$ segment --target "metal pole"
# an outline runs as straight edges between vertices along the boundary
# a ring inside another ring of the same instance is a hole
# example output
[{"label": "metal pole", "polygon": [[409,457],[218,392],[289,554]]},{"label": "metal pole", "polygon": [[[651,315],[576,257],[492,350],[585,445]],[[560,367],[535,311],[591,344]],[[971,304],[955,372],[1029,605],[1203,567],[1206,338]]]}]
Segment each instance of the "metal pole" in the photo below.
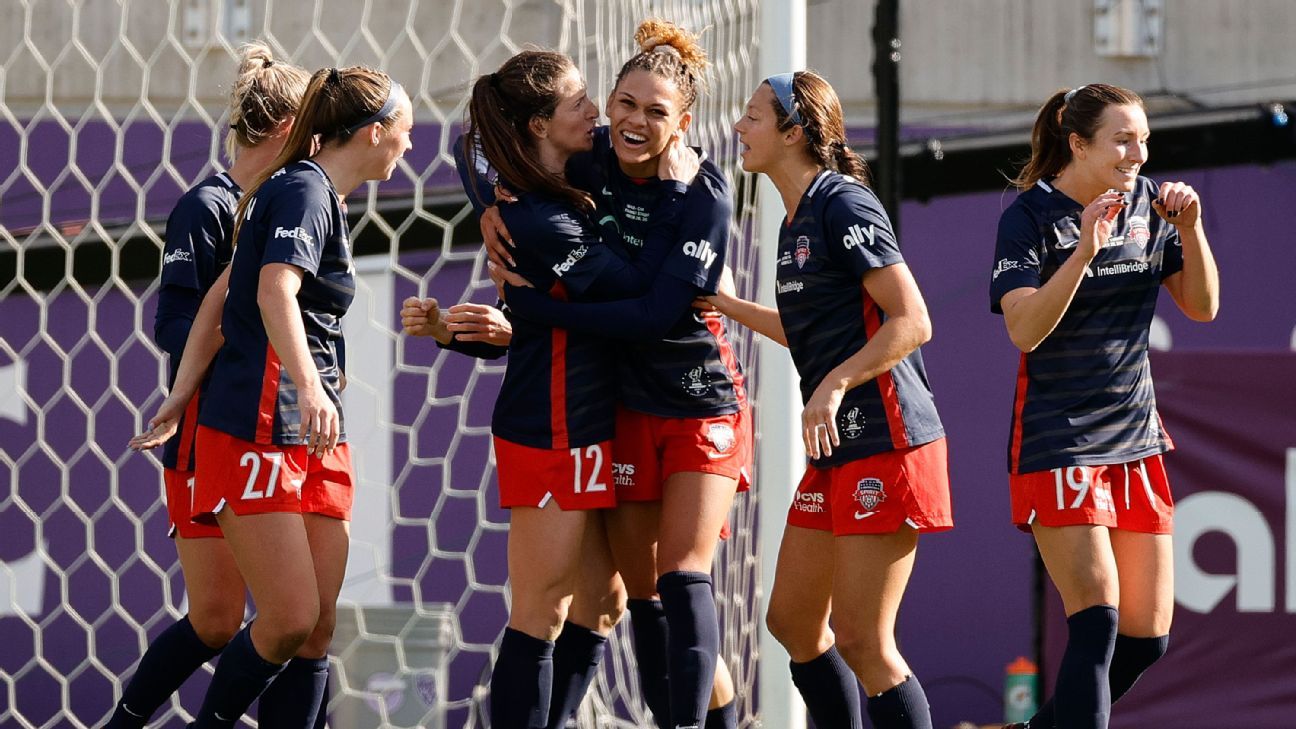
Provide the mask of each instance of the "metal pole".
[{"label": "metal pole", "polygon": [[899,0],[878,0],[875,9],[875,22],[873,30],[874,56],[873,71],[877,104],[877,155],[874,188],[888,215],[899,241],[899,210],[901,191],[901,177],[899,143],[899,121],[900,101],[899,64],[901,57],[899,23]]},{"label": "metal pole", "polygon": [[[788,351],[778,343],[762,338],[757,347],[759,437],[757,447],[758,538],[761,575],[761,603],[763,608],[772,585],[778,551],[786,520],[787,509],[804,466],[804,451],[797,425],[802,407],[797,387],[798,380]],[[806,67],[806,0],[766,0],[760,4],[760,32],[759,67],[761,80],[777,73],[801,70]],[[805,729],[807,712],[786,668],[786,652],[767,631],[762,617],[760,624],[758,685],[761,726],[773,729]],[[780,227],[785,213],[776,188],[761,174],[758,195],[758,300],[765,305],[775,306],[775,260]]]}]

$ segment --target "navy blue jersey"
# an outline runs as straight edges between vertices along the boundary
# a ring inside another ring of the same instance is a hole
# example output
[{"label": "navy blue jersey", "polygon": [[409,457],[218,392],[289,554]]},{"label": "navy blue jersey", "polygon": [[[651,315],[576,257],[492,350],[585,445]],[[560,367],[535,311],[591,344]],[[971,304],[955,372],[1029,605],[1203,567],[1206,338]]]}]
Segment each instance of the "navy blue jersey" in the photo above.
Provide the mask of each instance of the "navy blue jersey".
[{"label": "navy blue jersey", "polygon": [[282,168],[263,184],[251,201],[239,235],[231,266],[229,289],[222,320],[225,343],[217,356],[199,423],[247,441],[283,445],[300,444],[296,386],[270,344],[256,300],[261,268],[281,262],[301,268],[304,274],[297,298],[309,350],[324,388],[341,417],[339,347],[342,338],[341,319],[354,299],[355,281],[343,206],[325,172],[309,159]]},{"label": "navy blue jersey", "polygon": [[[868,271],[901,263],[903,259],[883,207],[870,189],[849,177],[826,170],[817,176],[804,194],[790,223],[781,227],[776,272],[776,298],[781,322],[800,378],[802,400],[807,403],[827,373],[861,350],[887,318],[862,284],[862,278]],[[827,468],[883,452],[928,443],[944,436],[919,349],[914,350],[891,370],[846,392],[836,415],[840,444],[832,454],[813,461],[816,467]]]},{"label": "navy blue jersey", "polygon": [[[614,433],[616,385],[613,377],[615,364],[610,349],[602,339],[554,328],[515,317],[508,364],[492,417],[492,433],[525,446],[553,449],[584,446],[610,439]],[[586,296],[616,254],[600,242],[597,230],[588,218],[568,206],[531,193],[523,193],[516,203],[499,205],[500,214],[515,243],[516,271],[539,289],[558,299]]]},{"label": "navy blue jersey", "polygon": [[[1009,445],[1010,473],[1025,473],[1072,465],[1099,465],[1125,462],[1168,451],[1172,446],[1157,413],[1147,353],[1149,330],[1159,289],[1165,278],[1183,269],[1182,250],[1177,231],[1150,207],[1158,189],[1153,181],[1140,177],[1127,205],[1116,219],[1111,237],[1091,263],[1071,303],[1055,328],[1034,351],[1021,356]],[[1005,293],[1023,287],[1040,288],[1072,254],[1079,240],[1082,205],[1042,181],[1020,194],[1000,218],[990,288],[991,310],[1001,314],[1000,302]]]},{"label": "navy blue jersey", "polygon": [[[628,342],[619,346],[618,367],[622,404],[633,410],[666,417],[701,417],[736,412],[746,400],[742,369],[733,351],[722,318],[702,315],[689,307],[662,340]],[[722,171],[705,159],[697,176],[689,186],[680,217],[677,244],[668,254],[659,271],[696,287],[700,293],[714,293],[726,261],[733,204],[731,188]],[[574,156],[567,166],[570,181],[595,196],[599,225],[623,240],[633,256],[648,238],[651,215],[669,183],[656,178],[634,179],[621,172],[607,127],[596,128],[593,153]]]},{"label": "navy blue jersey", "polygon": [[[188,335],[202,299],[229,262],[232,254],[232,238],[235,210],[242,191],[226,173],[219,173],[204,180],[183,195],[171,212],[166,225],[157,313],[154,328],[155,341],[169,356],[168,387],[173,386]],[[167,441],[163,448],[162,461],[164,467],[188,471],[194,470],[193,447],[198,401],[194,401],[181,418],[176,436]],[[200,401],[205,383],[197,395]]]}]

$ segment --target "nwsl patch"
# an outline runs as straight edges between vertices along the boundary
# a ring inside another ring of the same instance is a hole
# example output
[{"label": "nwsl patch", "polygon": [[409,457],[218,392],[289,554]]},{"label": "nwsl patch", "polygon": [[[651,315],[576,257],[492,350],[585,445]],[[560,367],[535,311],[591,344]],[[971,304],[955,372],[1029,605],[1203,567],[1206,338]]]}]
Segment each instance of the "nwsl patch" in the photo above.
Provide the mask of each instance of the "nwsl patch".
[{"label": "nwsl patch", "polygon": [[804,267],[810,255],[809,237],[802,235],[796,239],[795,255],[795,259],[799,269]]},{"label": "nwsl patch", "polygon": [[1148,223],[1144,218],[1136,216],[1131,216],[1128,221],[1128,231],[1126,236],[1127,240],[1135,243],[1140,250],[1145,250],[1150,237]]},{"label": "nwsl patch", "polygon": [[841,433],[848,439],[854,439],[858,438],[864,434],[866,420],[863,416],[859,407],[854,407],[842,415],[844,422],[839,421]]},{"label": "nwsl patch", "polygon": [[864,510],[871,511],[876,509],[879,504],[886,500],[884,488],[882,481],[875,478],[863,478],[857,484],[854,497]]}]

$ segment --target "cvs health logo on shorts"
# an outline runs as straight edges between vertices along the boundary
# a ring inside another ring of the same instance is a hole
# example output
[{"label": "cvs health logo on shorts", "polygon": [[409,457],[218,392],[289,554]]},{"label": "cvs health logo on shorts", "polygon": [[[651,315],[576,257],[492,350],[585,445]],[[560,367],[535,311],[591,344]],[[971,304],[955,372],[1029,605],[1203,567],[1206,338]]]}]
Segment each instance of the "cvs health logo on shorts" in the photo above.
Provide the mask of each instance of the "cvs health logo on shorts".
[{"label": "cvs health logo on shorts", "polygon": [[614,485],[618,487],[627,487],[635,485],[635,465],[630,463],[618,463],[614,462],[612,465],[612,470]]},{"label": "cvs health logo on shorts", "polygon": [[797,492],[793,504],[796,510],[807,513],[821,513],[824,511],[826,498],[824,493],[820,492]]}]

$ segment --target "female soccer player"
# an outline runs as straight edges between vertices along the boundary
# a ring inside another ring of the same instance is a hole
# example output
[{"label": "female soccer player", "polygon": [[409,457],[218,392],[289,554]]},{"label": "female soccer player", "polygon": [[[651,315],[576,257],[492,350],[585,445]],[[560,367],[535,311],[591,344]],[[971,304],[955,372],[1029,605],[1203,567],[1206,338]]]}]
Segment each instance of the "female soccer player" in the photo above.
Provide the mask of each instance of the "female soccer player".
[{"label": "female soccer player", "polygon": [[[172,384],[192,325],[202,300],[231,258],[235,208],[240,195],[280,152],[310,75],[293,64],[275,61],[268,46],[256,43],[241,47],[238,76],[231,91],[228,111],[230,127],[225,139],[226,156],[233,162],[228,170],[205,179],[180,198],[168,219],[154,338],[170,358]],[[194,472],[194,439],[200,396],[191,398],[179,425],[181,436],[166,443],[162,458],[168,515],[189,599],[189,613],[157,636],[146,651],[107,725],[108,729],[142,728],[160,705],[201,665],[216,655],[240,629],[244,612],[244,582],[218,527],[190,521],[191,492]],[[262,713],[275,710],[263,699]]]},{"label": "female soccer player", "polygon": [[[509,565],[512,605],[491,681],[491,713],[493,726],[537,728],[549,725],[554,666],[553,651],[584,555],[581,548],[592,510],[614,505],[611,440],[615,421],[615,372],[609,348],[599,339],[529,322],[514,322],[506,372],[491,420],[502,506],[510,508]],[[590,149],[597,114],[578,71],[565,55],[525,50],[474,83],[469,112],[468,145],[460,145],[460,172],[469,191],[475,190],[479,154],[519,198],[498,208],[507,226],[517,236],[519,269],[544,287],[545,297],[605,299],[645,288],[678,234],[677,223],[688,182],[697,172],[697,160],[684,148],[654,164],[653,172],[669,179],[668,188],[650,210],[658,223],[645,234],[643,255],[632,264],[619,256],[614,246],[601,243],[589,195],[570,185],[565,174],[570,157]]]},{"label": "female soccer player", "polygon": [[841,105],[831,85],[811,71],[770,77],[758,87],[737,124],[744,170],[765,173],[779,190],[787,215],[779,237],[776,268],[778,312],[722,294],[710,299],[723,312],[789,347],[801,378],[803,437],[810,461],[790,508],[767,616],[769,630],[790,652],[792,676],[818,726],[862,727],[856,676],[868,692],[867,711],[874,726],[885,729],[932,726],[925,693],[895,645],[895,619],[915,560],[918,534],[952,528],[944,433],[928,384],[919,349],[932,331],[923,299],[903,259],[884,209],[867,185],[868,168],[847,146]]},{"label": "female soccer player", "polygon": [[1147,355],[1149,328],[1159,290],[1164,286],[1189,319],[1210,322],[1218,309],[1218,273],[1203,229],[1199,194],[1181,182],[1156,183],[1137,174],[1147,159],[1148,123],[1141,98],[1129,90],[1102,83],[1056,93],[1041,107],[1032,134],[1032,155],[1015,182],[1024,191],[1001,216],[990,286],[991,309],[1004,316],[1010,340],[1022,351],[1008,448],[1013,522],[1032,533],[1068,616],[1068,640],[1052,699],[1028,726],[1097,729],[1108,725],[1110,706],[1166,651],[1173,607],[1171,532],[1173,503],[1161,455],[1173,446],[1157,414]]},{"label": "female soccer player", "polygon": [[[509,287],[509,304],[524,318],[573,331],[630,340],[619,348],[620,408],[615,446],[618,508],[607,516],[609,540],[628,591],[642,689],[658,722],[665,727],[735,726],[737,717],[728,691],[708,718],[719,645],[719,629],[709,576],[716,543],[736,490],[747,487],[752,431],[741,371],[719,317],[700,316],[689,307],[695,295],[714,292],[724,266],[732,204],[730,188],[721,171],[707,162],[686,195],[679,236],[647,296],[615,302],[584,304],[558,302],[524,286]],[[593,155],[574,158],[567,169],[574,183],[596,196],[601,223],[621,235],[632,249],[640,247],[666,184],[653,177],[661,156],[671,148],[670,141],[690,127],[692,106],[702,86],[706,57],[695,36],[668,22],[649,19],[640,25],[634,37],[642,50],[623,65],[607,105],[610,127],[596,131]],[[491,238],[491,224],[484,220],[484,232]]]},{"label": "female soccer player", "polygon": [[[341,319],[353,297],[354,278],[341,199],[366,180],[385,180],[411,145],[412,109],[406,93],[383,73],[362,68],[320,70],[313,75],[287,141],[267,173],[261,174],[238,205],[235,251],[221,329],[226,340],[217,357],[199,420],[193,514],[197,521],[218,521],[257,606],[257,619],[230,642],[222,656],[194,726],[230,726],[294,656],[317,663],[318,669],[303,677],[297,702],[318,709],[327,674],[323,664],[335,621],[335,605],[345,568],[353,479],[339,410]],[[177,387],[159,412],[160,420],[174,399],[186,397],[179,384],[188,383],[183,364]]]}]

